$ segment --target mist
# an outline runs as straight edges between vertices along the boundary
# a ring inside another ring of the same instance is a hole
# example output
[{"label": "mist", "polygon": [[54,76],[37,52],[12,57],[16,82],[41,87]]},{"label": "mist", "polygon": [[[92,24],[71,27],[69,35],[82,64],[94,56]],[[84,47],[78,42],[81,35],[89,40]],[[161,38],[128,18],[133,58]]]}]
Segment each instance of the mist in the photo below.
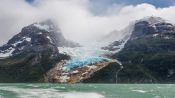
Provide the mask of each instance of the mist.
[{"label": "mist", "polygon": [[[149,16],[156,16],[161,17],[172,23],[175,23],[175,6],[172,6],[164,8],[157,8],[153,5],[145,3],[136,5],[132,5],[116,4],[110,6],[103,11],[100,12],[104,14],[102,14],[93,13],[96,11],[92,11],[95,10],[101,9],[99,8],[94,6],[93,10],[92,9],[93,0],[37,0],[31,4],[28,3],[24,0],[1,0],[0,7],[0,45],[1,45],[7,42],[11,37],[20,32],[20,31],[23,27],[33,23],[36,22],[42,21],[46,19],[53,19],[58,25],[64,35],[67,39],[81,43],[82,42],[92,42],[101,37],[115,30],[119,31],[128,26],[130,22]],[[117,35],[122,35],[122,31],[121,33]],[[120,38],[116,38],[116,40],[118,39]]]}]

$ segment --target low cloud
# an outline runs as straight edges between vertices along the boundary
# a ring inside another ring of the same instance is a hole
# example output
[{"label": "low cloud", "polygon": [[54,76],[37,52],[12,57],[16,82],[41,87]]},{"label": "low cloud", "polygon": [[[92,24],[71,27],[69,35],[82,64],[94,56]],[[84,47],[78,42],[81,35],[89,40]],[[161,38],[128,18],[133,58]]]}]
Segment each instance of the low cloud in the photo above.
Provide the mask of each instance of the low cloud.
[{"label": "low cloud", "polygon": [[175,6],[173,6],[165,8],[157,8],[154,6],[150,4],[142,3],[144,4],[134,5],[126,5],[128,6],[123,5],[119,5],[115,4],[115,6],[110,6],[112,7],[107,8],[105,14],[99,15],[95,14],[91,9],[90,11],[90,5],[94,2],[91,0],[36,0],[32,5],[27,3],[25,0],[1,0],[0,7],[0,40],[1,38],[0,44],[4,44],[9,39],[16,34],[20,32],[21,28],[35,22],[41,21],[45,19],[51,18],[55,19],[66,38],[77,42],[89,41],[93,41],[97,38],[106,34],[114,30],[120,30],[124,28],[132,21],[140,19],[144,17],[151,16],[156,16],[161,17],[173,23],[175,23]]}]

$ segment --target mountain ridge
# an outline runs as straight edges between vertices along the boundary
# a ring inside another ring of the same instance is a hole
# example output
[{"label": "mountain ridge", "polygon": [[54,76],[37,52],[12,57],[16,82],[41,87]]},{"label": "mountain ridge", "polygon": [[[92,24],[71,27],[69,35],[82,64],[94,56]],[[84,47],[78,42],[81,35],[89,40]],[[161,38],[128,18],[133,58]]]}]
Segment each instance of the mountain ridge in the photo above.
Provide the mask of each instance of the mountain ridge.
[{"label": "mountain ridge", "polygon": [[124,32],[130,35],[126,37],[128,38],[114,41],[106,47],[102,47],[103,49],[112,51],[114,53],[110,55],[107,55],[112,58],[120,61],[122,65],[122,68],[117,68],[119,67],[114,64],[112,64],[97,72],[93,76],[83,82],[88,83],[92,83],[90,82],[97,83],[174,83],[175,81],[175,58],[175,46],[174,48],[175,40],[175,26],[167,21],[159,17],[147,17],[136,21],[131,24],[132,30],[129,30],[132,32]]},{"label": "mountain ridge", "polygon": [[[7,44],[3,45],[0,49],[0,57],[1,55],[0,64],[0,82],[35,82],[44,81],[44,76],[48,70],[50,70],[56,63],[61,61],[67,59],[71,58],[67,55],[59,53],[58,46],[72,47],[76,47],[80,45],[79,44],[67,41],[62,34],[59,28],[57,28],[53,22],[49,20],[45,20],[47,21],[32,24],[23,28],[22,28],[21,32],[10,39]],[[72,43],[71,45],[69,44]]]}]

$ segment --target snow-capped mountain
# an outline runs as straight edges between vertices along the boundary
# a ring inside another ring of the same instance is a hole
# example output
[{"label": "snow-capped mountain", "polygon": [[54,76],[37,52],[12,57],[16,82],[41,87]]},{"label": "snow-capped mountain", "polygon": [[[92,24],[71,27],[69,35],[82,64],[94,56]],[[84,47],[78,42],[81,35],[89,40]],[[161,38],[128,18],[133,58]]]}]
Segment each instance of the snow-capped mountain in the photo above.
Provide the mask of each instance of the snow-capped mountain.
[{"label": "snow-capped mountain", "polygon": [[139,20],[137,20],[133,26],[133,29],[129,38],[124,46],[122,50],[117,53],[115,53],[112,57],[121,61],[124,67],[123,71],[121,73],[121,83],[125,82],[129,83],[133,82],[134,83],[138,82],[143,83],[149,83],[156,82],[160,83],[161,82],[165,83],[175,81],[175,73],[174,75],[175,69],[175,65],[174,67],[175,61],[175,45],[174,47],[175,41],[175,25],[172,24],[159,17],[149,17]]},{"label": "snow-capped mountain", "polygon": [[169,23],[161,18],[159,17],[148,17],[150,18],[145,18],[138,21],[136,21],[131,37],[131,39],[134,39],[140,37],[150,36],[155,37],[159,35],[160,37],[160,35],[164,35],[165,39],[166,38],[170,37],[168,35],[169,32],[170,34],[174,32],[175,28],[173,24]]},{"label": "snow-capped mountain", "polygon": [[59,51],[58,47],[64,46],[65,47],[71,47],[80,46],[76,43],[74,43],[69,41],[65,39],[60,30],[54,23],[54,22],[50,20],[48,20],[41,22],[32,24],[23,28],[20,33],[16,35],[8,41],[9,42],[1,47],[0,48],[0,82],[30,82],[28,81],[34,82],[39,81],[44,82],[44,77],[47,71],[49,70],[59,62],[62,60],[69,59],[69,56],[64,54],[59,53]]},{"label": "snow-capped mountain", "polygon": [[[150,37],[148,36],[155,37],[160,36],[165,33],[170,33],[174,32],[175,28],[173,24],[169,23],[165,20],[159,17],[146,17],[144,18],[131,23],[124,29],[120,31],[115,32],[117,31],[112,32],[103,38],[107,37],[104,39],[110,42],[108,46],[106,47],[102,47],[105,49],[109,49],[109,50],[118,52],[119,51],[123,48],[126,42],[130,39],[135,39],[141,37]],[[165,35],[164,34],[164,38],[167,39],[171,38],[171,36]],[[118,35],[121,34],[122,34],[122,36]]]},{"label": "snow-capped mountain", "polygon": [[116,61],[110,60],[104,55],[108,52],[94,46],[85,47],[76,47],[80,45],[79,44],[72,42],[66,40],[62,34],[61,30],[55,25],[53,21],[48,20],[41,22],[32,24],[23,28],[20,33],[16,35],[8,41],[8,43],[0,47],[0,82],[47,82],[70,83],[74,83],[82,81],[84,79],[88,78],[96,71],[111,63],[117,63]]},{"label": "snow-capped mountain", "polygon": [[7,44],[6,44],[1,47],[0,48],[0,57],[6,57],[18,54],[36,46],[41,45],[49,44],[56,45],[58,47],[64,46],[67,47],[67,46],[70,47],[80,46],[76,43],[74,43],[65,39],[61,32],[61,31],[55,23],[51,20],[47,20],[42,22],[32,24],[23,28],[20,33],[14,36],[13,38],[9,40]]}]

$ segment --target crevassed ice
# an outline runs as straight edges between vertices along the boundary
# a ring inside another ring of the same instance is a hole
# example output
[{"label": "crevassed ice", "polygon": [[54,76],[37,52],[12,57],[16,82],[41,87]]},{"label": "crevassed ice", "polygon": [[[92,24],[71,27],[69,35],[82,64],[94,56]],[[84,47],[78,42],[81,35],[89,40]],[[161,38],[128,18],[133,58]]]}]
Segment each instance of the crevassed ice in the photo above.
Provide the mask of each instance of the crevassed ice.
[{"label": "crevassed ice", "polygon": [[76,67],[80,67],[84,65],[94,64],[101,61],[108,60],[110,60],[104,56],[106,54],[110,52],[108,51],[100,49],[102,48],[96,47],[86,46],[84,47],[69,48],[65,47],[58,47],[60,53],[67,54],[71,56],[71,60],[67,61],[65,65],[65,67],[69,69],[72,68]]},{"label": "crevassed ice", "polygon": [[105,58],[101,57],[88,57],[86,58],[74,58],[66,63],[65,66],[66,67],[70,68],[83,66],[84,65],[89,65],[90,63],[90,65],[93,64],[94,64],[101,61],[105,60]]}]

